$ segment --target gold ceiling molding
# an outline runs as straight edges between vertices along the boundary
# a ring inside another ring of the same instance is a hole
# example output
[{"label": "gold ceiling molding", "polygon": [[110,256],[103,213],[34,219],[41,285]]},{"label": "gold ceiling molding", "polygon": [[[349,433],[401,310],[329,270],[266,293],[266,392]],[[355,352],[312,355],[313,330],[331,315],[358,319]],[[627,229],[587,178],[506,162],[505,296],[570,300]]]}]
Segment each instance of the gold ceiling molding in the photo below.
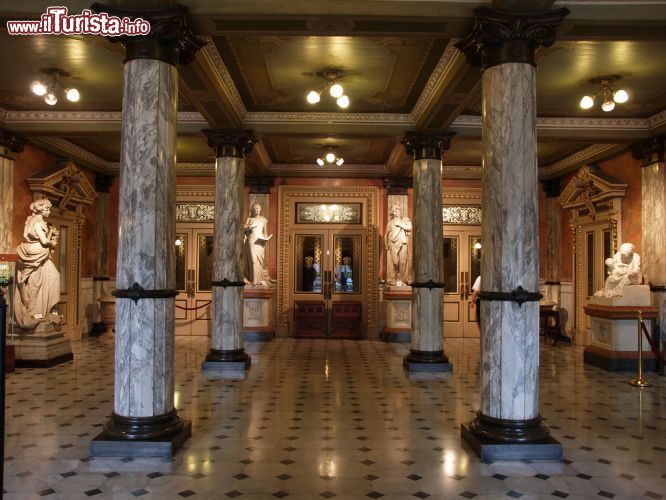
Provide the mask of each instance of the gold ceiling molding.
[{"label": "gold ceiling molding", "polygon": [[444,187],[442,190],[442,199],[444,205],[450,205],[453,200],[469,200],[480,203],[481,195],[481,187]]},{"label": "gold ceiling molding", "polygon": [[[122,119],[122,112],[100,111],[14,111],[2,110],[6,121],[11,122],[94,122],[121,123]],[[188,111],[189,112],[178,112],[177,122],[201,124],[204,128],[207,123],[200,113]]]},{"label": "gold ceiling molding", "polygon": [[547,167],[550,176],[559,176],[569,172],[571,169],[586,163],[590,163],[592,159],[596,159],[600,155],[602,156],[606,153],[610,153],[619,146],[616,144],[595,144],[575,153],[572,155]]},{"label": "gold ceiling molding", "polygon": [[658,128],[666,123],[666,110],[652,116],[647,119],[650,130]]},{"label": "gold ceiling molding", "polygon": [[104,173],[110,173],[113,169],[114,163],[107,161],[91,152],[74,144],[67,140],[58,137],[50,136],[44,136],[40,137],[35,137],[31,138],[31,142],[38,146],[42,147],[61,156],[70,158],[77,163],[92,167],[94,170],[98,170]]},{"label": "gold ceiling molding", "polygon": [[216,71],[215,76],[222,91],[226,93],[232,105],[237,116],[243,121],[247,114],[247,110],[228,70],[213,41],[212,37],[208,36],[203,38],[207,41],[206,45],[201,51],[202,56],[208,59],[212,66]]},{"label": "gold ceiling molding", "polygon": [[245,125],[279,123],[288,122],[290,124],[333,123],[338,124],[379,123],[396,124],[412,126],[415,125],[410,114],[372,113],[351,113],[329,112],[314,113],[308,112],[248,112],[245,121]]},{"label": "gold ceiling molding", "polygon": [[177,201],[185,201],[184,198],[188,198],[193,197],[197,198],[200,197],[215,197],[215,185],[205,184],[207,185],[176,185],[176,191]]},{"label": "gold ceiling molding", "polygon": [[605,130],[643,130],[647,131],[649,127],[647,119],[617,118],[579,118],[575,117],[559,118],[548,118],[542,117],[537,119],[537,129],[544,130],[562,128],[566,129]]},{"label": "gold ceiling molding", "polygon": [[437,91],[443,86],[447,78],[451,72],[457,70],[456,57],[464,57],[460,51],[455,47],[455,43],[460,39],[451,39],[441,56],[433,72],[428,80],[411,113],[412,119],[415,123],[419,122],[425,111],[432,103],[432,99],[437,95]]}]

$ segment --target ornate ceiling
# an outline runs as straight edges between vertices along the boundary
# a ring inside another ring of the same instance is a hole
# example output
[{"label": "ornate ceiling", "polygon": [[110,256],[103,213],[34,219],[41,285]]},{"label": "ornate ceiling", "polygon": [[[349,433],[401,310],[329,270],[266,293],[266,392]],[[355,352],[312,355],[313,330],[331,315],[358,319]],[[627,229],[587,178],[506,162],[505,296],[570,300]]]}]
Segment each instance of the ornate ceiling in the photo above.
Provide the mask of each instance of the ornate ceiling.
[{"label": "ornate ceiling", "polygon": [[[405,131],[423,129],[450,130],[458,133],[444,159],[444,175],[454,178],[477,178],[481,161],[481,90],[479,70],[468,66],[453,44],[470,31],[473,8],[492,2],[436,0],[415,2],[407,0],[306,0],[225,2],[183,0],[191,9],[191,25],[208,43],[193,63],[180,71],[178,160],[180,172],[196,175],[213,175],[213,155],[199,131],[204,128],[252,128],[260,141],[247,161],[249,175],[393,177],[410,176],[410,162],[399,143]],[[581,165],[619,153],[631,142],[666,129],[666,1],[611,0],[496,0],[495,5],[506,8],[567,7],[572,11],[559,30],[556,44],[537,53],[538,157],[541,177],[559,176]],[[0,3],[0,125],[63,157],[70,157],[98,171],[117,172],[120,144],[123,72],[121,47],[97,36],[9,36],[4,28],[6,19],[35,19],[44,11],[43,1],[25,0],[20,3]],[[29,86],[44,67],[59,67],[72,74],[66,81],[80,88],[80,103],[60,102],[52,108],[30,93]],[[587,81],[604,73],[622,76],[616,86],[627,89],[631,100],[606,114],[597,107],[584,111],[577,106],[581,96],[597,90]],[[317,74],[330,67],[342,70],[341,81],[352,104],[343,112],[326,96],[316,105],[307,104],[305,96],[310,89],[321,89],[327,81]],[[315,160],[329,147],[346,159],[343,167],[316,167]],[[86,1],[65,2],[72,13],[90,6]],[[113,2],[136,5],[135,1]]]}]

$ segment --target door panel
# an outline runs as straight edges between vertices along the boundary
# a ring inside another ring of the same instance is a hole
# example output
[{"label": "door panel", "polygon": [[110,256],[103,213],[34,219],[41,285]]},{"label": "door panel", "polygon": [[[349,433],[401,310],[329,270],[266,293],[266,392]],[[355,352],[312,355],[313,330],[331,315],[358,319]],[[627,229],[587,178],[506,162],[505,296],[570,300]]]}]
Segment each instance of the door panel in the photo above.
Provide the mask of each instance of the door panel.
[{"label": "door panel", "polygon": [[290,287],[290,298],[293,314],[290,323],[290,335],[300,337],[359,338],[363,335],[364,316],[366,308],[364,302],[364,269],[366,240],[365,231],[312,229],[314,230],[293,230],[290,240],[294,242],[292,249],[291,266],[293,278]]},{"label": "door panel", "polygon": [[195,227],[188,227],[184,225],[178,225],[176,243],[176,287],[179,292],[175,302],[176,307],[175,316],[176,335],[189,336],[205,336],[210,334],[212,287],[211,283],[213,272],[213,236],[211,227],[202,225]]},{"label": "door panel", "polygon": [[479,337],[479,332],[477,310],[469,302],[472,284],[480,273],[481,240],[479,227],[443,231],[444,233],[443,263],[444,289],[444,336],[449,337]]}]

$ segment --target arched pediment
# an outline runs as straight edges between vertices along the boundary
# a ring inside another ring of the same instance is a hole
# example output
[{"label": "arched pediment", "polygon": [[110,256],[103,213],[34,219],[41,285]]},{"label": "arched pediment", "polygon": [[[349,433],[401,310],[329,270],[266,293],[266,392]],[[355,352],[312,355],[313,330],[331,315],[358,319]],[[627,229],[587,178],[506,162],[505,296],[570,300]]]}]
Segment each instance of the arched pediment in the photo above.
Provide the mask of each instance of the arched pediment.
[{"label": "arched pediment", "polygon": [[61,215],[68,211],[81,214],[84,206],[92,205],[97,197],[96,191],[85,175],[70,160],[57,163],[27,180],[32,191],[35,199],[45,197],[52,201],[54,208],[57,207],[57,213]]}]

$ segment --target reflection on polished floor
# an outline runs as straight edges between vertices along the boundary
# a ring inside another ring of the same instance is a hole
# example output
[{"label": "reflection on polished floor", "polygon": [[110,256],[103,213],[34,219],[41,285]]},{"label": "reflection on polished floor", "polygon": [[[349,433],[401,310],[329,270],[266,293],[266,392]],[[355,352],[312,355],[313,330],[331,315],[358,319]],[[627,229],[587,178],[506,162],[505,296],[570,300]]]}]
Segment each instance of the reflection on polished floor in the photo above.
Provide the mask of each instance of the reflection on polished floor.
[{"label": "reflection on polished floor", "polygon": [[409,379],[400,363],[409,346],[367,341],[285,340],[245,344],[254,362],[245,380],[215,379],[202,374],[199,367],[207,349],[205,339],[177,340],[176,404],[181,417],[193,421],[193,436],[171,462],[140,459],[88,459],[88,445],[113,407],[113,339],[104,337],[75,344],[75,362],[48,369],[20,369],[8,377],[5,499],[54,498],[257,498],[344,499],[381,498],[664,498],[666,490],[666,378],[650,375],[655,385],[642,391],[626,384],[627,374],[612,374],[583,365],[581,348],[541,346],[541,411],[554,436],[564,444],[564,462],[520,462],[483,464],[460,440],[460,423],[471,420],[478,405],[478,340],[446,340],[455,373]]}]

